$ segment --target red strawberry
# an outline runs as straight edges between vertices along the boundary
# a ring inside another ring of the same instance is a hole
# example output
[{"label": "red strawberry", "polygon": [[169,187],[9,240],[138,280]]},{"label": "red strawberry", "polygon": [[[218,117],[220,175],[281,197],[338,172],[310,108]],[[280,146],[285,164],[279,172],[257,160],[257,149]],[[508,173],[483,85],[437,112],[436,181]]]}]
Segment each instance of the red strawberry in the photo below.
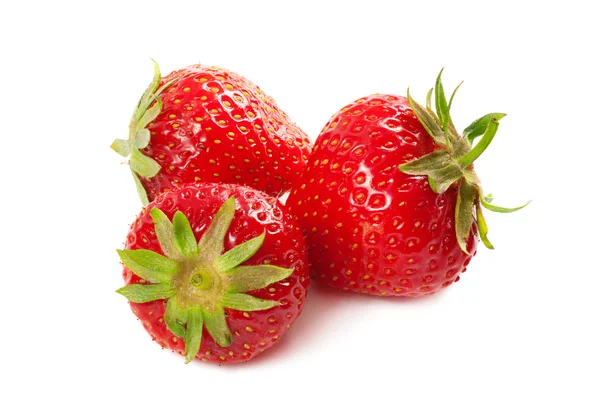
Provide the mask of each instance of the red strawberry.
[{"label": "red strawberry", "polygon": [[[425,109],[408,98],[391,95],[374,95],[360,99],[345,107],[331,118],[317,140],[307,168],[286,202],[302,227],[306,236],[313,276],[331,287],[377,295],[417,296],[434,293],[458,280],[476,251],[478,232],[486,246],[492,247],[487,238],[487,228],[481,212],[482,206],[494,211],[506,212],[516,210],[492,206],[482,194],[479,181],[473,170],[473,162],[489,144],[504,114],[489,114],[477,120],[459,137],[449,115],[450,106],[444,96],[440,73],[436,85],[436,114],[430,108],[431,90]],[[473,149],[473,139],[482,137]]]},{"label": "red strawberry", "polygon": [[131,227],[124,250],[118,252],[125,267],[123,274],[126,286],[117,291],[130,301],[132,309],[153,339],[162,346],[185,355],[187,363],[195,357],[206,361],[229,362],[246,361],[275,344],[298,317],[304,304],[308,282],[307,254],[300,230],[290,214],[281,208],[277,200],[251,188],[234,185],[223,185],[199,182],[163,194],[143,210]]},{"label": "red strawberry", "polygon": [[273,99],[266,95],[253,83],[241,76],[224,69],[199,65],[193,65],[162,78],[157,64],[155,62],[155,77],[140,100],[130,123],[128,140],[116,139],[111,147],[123,157],[131,156],[129,162],[142,201],[145,205],[159,194],[184,184],[199,181],[244,184],[276,196],[288,190],[305,166],[310,149],[309,137],[289,120],[288,116],[278,108]]}]

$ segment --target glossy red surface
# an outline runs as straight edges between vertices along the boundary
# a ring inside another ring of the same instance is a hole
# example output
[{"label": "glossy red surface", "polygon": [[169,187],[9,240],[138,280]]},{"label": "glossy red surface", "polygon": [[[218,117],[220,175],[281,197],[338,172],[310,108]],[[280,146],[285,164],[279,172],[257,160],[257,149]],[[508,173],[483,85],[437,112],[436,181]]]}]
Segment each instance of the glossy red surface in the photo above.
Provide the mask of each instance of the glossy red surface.
[{"label": "glossy red surface", "polygon": [[[188,217],[197,240],[201,237],[219,208],[231,196],[236,197],[236,212],[225,240],[225,251],[267,231],[264,243],[257,253],[242,265],[270,264],[285,268],[293,268],[294,272],[287,278],[265,288],[248,293],[255,297],[278,301],[280,305],[267,310],[248,312],[225,309],[228,325],[234,337],[232,346],[220,347],[204,329],[202,343],[197,359],[220,362],[238,362],[248,360],[277,343],[300,314],[305,301],[309,280],[306,248],[298,225],[277,200],[253,189],[234,185],[193,184],[160,196],[145,209],[131,226],[125,245],[125,249],[147,249],[163,254],[154,231],[154,225],[149,213],[152,208],[158,207],[171,219],[178,209]],[[185,341],[169,332],[164,322],[165,300],[141,304],[131,303],[131,308],[153,339],[164,348],[183,354]],[[140,278],[124,267],[123,276],[126,284],[139,283]]]},{"label": "glossy red surface", "polygon": [[150,179],[141,179],[151,201],[159,194],[186,183],[201,181],[244,184],[276,196],[290,189],[293,181],[298,178],[305,165],[311,148],[308,136],[288,118],[287,114],[279,109],[275,101],[260,90],[254,83],[228,70],[200,65],[194,65],[163,77],[161,84],[177,78],[175,83],[160,95],[163,105],[162,113],[147,127],[151,132],[150,144],[142,152],[157,161],[162,168],[157,175]]},{"label": "glossy red surface", "polygon": [[316,280],[335,288],[376,295],[418,296],[433,293],[458,280],[475,252],[477,228],[474,222],[467,244],[469,254],[462,252],[457,243],[454,226],[454,211],[457,198],[456,184],[440,196],[431,190],[426,177],[406,175],[398,170],[398,165],[434,151],[434,143],[412,112],[406,98],[390,95],[373,95],[358,100],[335,114],[326,125],[316,142],[306,170],[288,198],[287,205],[298,221],[306,236],[312,275]]}]

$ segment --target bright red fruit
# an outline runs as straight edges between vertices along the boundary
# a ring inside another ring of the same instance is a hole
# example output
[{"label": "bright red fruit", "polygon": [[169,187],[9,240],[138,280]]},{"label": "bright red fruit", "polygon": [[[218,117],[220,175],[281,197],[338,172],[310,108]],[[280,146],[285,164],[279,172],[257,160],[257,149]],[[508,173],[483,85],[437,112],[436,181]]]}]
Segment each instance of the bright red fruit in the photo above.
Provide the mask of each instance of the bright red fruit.
[{"label": "bright red fruit", "polygon": [[199,183],[176,189],[160,196],[143,210],[131,227],[124,250],[117,251],[125,266],[123,273],[126,286],[117,291],[130,300],[131,308],[153,339],[161,346],[183,354],[188,362],[195,358],[222,363],[246,361],[275,344],[284,334],[300,314],[304,303],[309,280],[306,249],[301,232],[295,221],[279,204],[277,200],[251,188],[234,185]]},{"label": "bright red fruit", "polygon": [[[477,250],[478,231],[484,244],[491,248],[480,206],[496,211],[507,212],[516,210],[493,206],[481,193],[479,182],[473,170],[473,161],[491,141],[503,114],[489,114],[477,120],[459,137],[451,119],[439,76],[436,85],[436,114],[430,107],[431,91],[428,97],[428,105],[425,109],[410,99],[393,95],[374,95],[362,98],[343,108],[330,119],[317,139],[306,170],[288,198],[287,204],[305,233],[313,277],[329,286],[357,292],[378,295],[418,296],[434,293],[458,280]],[[482,137],[473,149],[473,139]]]},{"label": "bright red fruit", "polygon": [[275,102],[254,84],[240,75],[224,69],[202,65],[192,65],[162,78],[155,62],[155,77],[138,104],[130,123],[128,140],[117,139],[111,147],[124,157],[131,156],[129,163],[142,201],[146,204],[159,194],[184,184],[199,181],[243,184],[276,196],[288,190],[304,168],[311,148],[308,136],[288,118],[287,114],[280,110]]}]

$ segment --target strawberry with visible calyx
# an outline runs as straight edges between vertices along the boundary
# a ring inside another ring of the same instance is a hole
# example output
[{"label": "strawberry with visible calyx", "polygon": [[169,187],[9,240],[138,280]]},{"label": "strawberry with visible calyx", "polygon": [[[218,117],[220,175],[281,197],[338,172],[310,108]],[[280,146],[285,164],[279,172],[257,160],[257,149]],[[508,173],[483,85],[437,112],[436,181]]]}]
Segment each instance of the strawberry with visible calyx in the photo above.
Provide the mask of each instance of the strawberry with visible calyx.
[{"label": "strawberry with visible calyx", "polygon": [[185,184],[198,181],[243,184],[276,196],[288,190],[304,168],[311,148],[308,136],[289,119],[286,113],[279,109],[275,101],[244,77],[224,69],[202,65],[192,65],[162,78],[156,61],[154,78],[140,100],[131,120],[128,140],[116,139],[111,146],[120,156],[129,157],[129,164],[142,202],[146,204],[161,193]]},{"label": "strawberry with visible calyx", "polygon": [[458,135],[449,114],[454,93],[447,103],[439,74],[435,87],[435,113],[431,107],[432,90],[428,94],[426,107],[419,106],[409,94],[407,98],[392,95],[374,95],[360,99],[345,107],[331,118],[317,139],[307,167],[300,180],[293,188],[287,203],[305,233],[313,276],[329,286],[357,292],[379,295],[419,296],[433,293],[458,280],[475,253],[478,234],[487,247],[493,248],[487,237],[488,228],[483,218],[482,208],[500,212],[511,212],[520,208],[509,209],[492,205],[482,193],[480,182],[473,169],[473,162],[491,142],[503,114],[493,113],[478,119],[465,130],[462,136]]},{"label": "strawberry with visible calyx", "polygon": [[280,208],[277,200],[251,188],[232,185],[202,184],[189,185],[160,196],[143,211],[131,228],[125,250],[117,251],[124,265],[125,286],[117,291],[130,301],[133,310],[153,339],[164,347],[182,353],[188,363],[195,358],[220,362],[234,362],[245,361],[275,344],[300,314],[305,299],[308,280],[308,270],[305,247],[300,230],[290,215]]}]

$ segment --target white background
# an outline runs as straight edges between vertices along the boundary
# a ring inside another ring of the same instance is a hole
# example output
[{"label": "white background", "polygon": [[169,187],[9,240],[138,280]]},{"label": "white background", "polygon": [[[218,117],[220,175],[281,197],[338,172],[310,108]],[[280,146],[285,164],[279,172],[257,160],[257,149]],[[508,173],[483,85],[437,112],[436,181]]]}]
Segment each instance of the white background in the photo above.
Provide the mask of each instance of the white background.
[{"label": "white background", "polygon": [[[598,151],[600,147],[598,61],[600,29],[591,1],[447,2],[416,1],[272,2],[250,1],[124,2],[23,1],[4,2],[0,8],[0,163],[1,289],[0,326],[1,396],[34,396],[232,396],[454,396],[467,397],[600,396],[599,260]],[[121,269],[116,252],[140,208],[127,168],[108,147],[115,137],[126,137],[130,114],[152,76],[151,56],[157,60],[165,73],[199,61],[235,70],[259,84],[314,139],[331,114],[351,101],[374,92],[405,94],[408,85],[422,102],[442,65],[448,90],[465,79],[453,106],[454,123],[462,127],[488,112],[508,112],[492,145],[476,163],[486,191],[495,193],[497,203],[512,206],[532,198],[530,207],[510,215],[489,214],[490,237],[498,249],[488,252],[482,247],[459,283],[432,297],[423,299],[384,299],[341,293],[312,286],[304,313],[279,345],[245,365],[223,366],[199,363],[184,365],[182,358],[154,344],[115,289],[122,285]]]}]

